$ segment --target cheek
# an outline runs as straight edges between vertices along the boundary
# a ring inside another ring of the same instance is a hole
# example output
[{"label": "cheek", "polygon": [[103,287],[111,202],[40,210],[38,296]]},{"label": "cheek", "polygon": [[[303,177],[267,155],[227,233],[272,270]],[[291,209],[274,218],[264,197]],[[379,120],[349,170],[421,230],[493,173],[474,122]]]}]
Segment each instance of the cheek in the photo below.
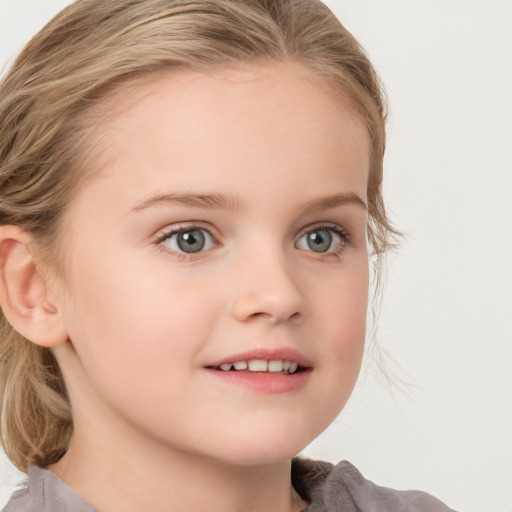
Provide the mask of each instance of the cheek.
[{"label": "cheek", "polygon": [[329,334],[329,343],[325,351],[330,355],[326,363],[333,368],[332,373],[343,387],[352,388],[358,375],[364,351],[366,332],[366,302],[361,302],[360,307],[354,307],[354,301],[339,300],[338,302],[334,302],[332,307]]},{"label": "cheek", "polygon": [[335,378],[339,386],[349,389],[354,385],[358,375],[364,350],[366,331],[367,305],[368,301],[368,266],[363,262],[357,267],[353,267],[333,282],[329,288],[329,293],[325,295],[321,303],[321,313],[323,320],[325,344],[322,348],[330,356],[323,360],[330,370],[328,374]]},{"label": "cheek", "polygon": [[315,345],[316,356],[315,385],[311,389],[310,401],[313,405],[314,415],[309,410],[309,416],[305,423],[310,425],[309,435],[311,440],[318,436],[338,416],[350,397],[358,376],[364,351],[366,328],[366,317],[368,292],[367,267],[363,264],[358,267],[352,267],[333,276],[325,293],[319,293],[314,297],[315,307],[311,312],[319,321],[314,325],[316,329],[309,337]]},{"label": "cheek", "polygon": [[351,339],[357,344],[365,337],[368,300],[368,267],[366,258],[361,258],[357,265],[353,265],[342,271],[329,285],[329,291],[324,300],[322,308],[325,312],[325,323],[335,331],[339,331],[341,337],[345,339],[348,344]]},{"label": "cheek", "polygon": [[76,268],[84,268],[83,273],[72,276],[71,284],[72,296],[66,310],[66,320],[70,338],[90,379],[101,383],[105,375],[116,376],[118,382],[129,381],[129,375],[143,379],[159,374],[169,375],[173,366],[179,370],[193,365],[195,356],[207,338],[209,324],[208,319],[213,313],[214,306],[210,303],[209,307],[198,297],[197,286],[187,280],[181,280],[154,270],[150,271],[133,262],[124,263],[117,258],[115,266],[106,266],[104,262],[88,259],[88,263],[82,263]]},{"label": "cheek", "polygon": [[181,288],[181,283],[170,280],[166,283],[143,272],[127,274],[120,265],[115,272],[100,272],[99,266],[92,270],[92,264],[86,279],[74,279],[74,289],[73,302],[69,304],[67,317],[70,337],[76,352],[80,373],[71,377],[75,382],[79,397],[88,396],[87,400],[99,401],[134,424],[144,419],[146,426],[153,423],[156,427],[164,420],[169,422],[172,417],[171,410],[184,405],[186,398],[183,387],[183,382],[189,382],[197,361],[197,355],[207,339],[207,321],[202,321],[209,315],[188,286]]}]

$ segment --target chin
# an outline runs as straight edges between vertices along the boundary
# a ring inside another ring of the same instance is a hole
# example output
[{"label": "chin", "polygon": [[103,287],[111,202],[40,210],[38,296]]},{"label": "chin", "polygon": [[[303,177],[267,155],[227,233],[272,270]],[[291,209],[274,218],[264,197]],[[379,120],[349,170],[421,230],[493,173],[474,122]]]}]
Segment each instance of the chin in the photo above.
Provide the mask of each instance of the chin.
[{"label": "chin", "polygon": [[294,452],[267,453],[255,452],[248,452],[239,454],[237,457],[231,457],[227,460],[223,457],[223,462],[235,466],[261,466],[281,463],[290,461],[291,459],[299,454],[301,450]]},{"label": "chin", "polygon": [[[256,414],[223,425],[211,432],[210,445],[204,449],[211,451],[212,446],[219,458],[237,465],[260,465],[278,463],[289,460],[301,453],[304,449],[328,427],[339,411],[335,407],[323,414],[286,414],[282,411],[273,411],[272,413]],[[217,443],[213,443],[213,438],[217,438]]]},{"label": "chin", "polygon": [[288,461],[299,454],[314,438],[309,438],[305,439],[303,435],[295,437],[288,432],[281,436],[260,434],[261,435],[253,439],[248,439],[245,435],[243,439],[231,439],[223,451],[222,455],[218,457],[228,463],[241,466],[274,464]]}]

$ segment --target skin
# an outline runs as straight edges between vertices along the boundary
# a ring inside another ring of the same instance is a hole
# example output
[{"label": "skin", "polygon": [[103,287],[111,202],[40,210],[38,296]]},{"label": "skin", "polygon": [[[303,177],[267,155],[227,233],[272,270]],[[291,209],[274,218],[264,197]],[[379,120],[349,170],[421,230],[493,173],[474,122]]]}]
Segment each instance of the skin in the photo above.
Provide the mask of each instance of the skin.
[{"label": "skin", "polygon": [[[48,281],[48,295],[67,340],[52,347],[64,373],[73,408],[75,433],[68,453],[51,469],[101,511],[164,510],[280,511],[301,510],[305,505],[290,488],[290,460],[332,422],[348,400],[359,371],[364,345],[368,287],[367,212],[365,208],[369,161],[369,141],[364,125],[347,105],[299,63],[230,67],[208,75],[190,71],[172,72],[148,82],[143,88],[108,100],[115,113],[98,130],[105,141],[108,165],[78,190],[63,221],[66,278]],[[312,363],[306,385],[288,393],[270,394],[227,383],[204,368],[206,364],[246,350],[284,348],[296,349]],[[211,234],[205,250],[191,255],[176,251],[175,239],[161,240],[171,231],[195,226]],[[316,232],[326,224],[349,234],[347,241],[333,232],[333,247],[322,253],[312,250],[303,235]],[[171,194],[228,196],[226,204],[207,207],[154,198]],[[351,198],[335,204],[313,204],[333,195]]]}]

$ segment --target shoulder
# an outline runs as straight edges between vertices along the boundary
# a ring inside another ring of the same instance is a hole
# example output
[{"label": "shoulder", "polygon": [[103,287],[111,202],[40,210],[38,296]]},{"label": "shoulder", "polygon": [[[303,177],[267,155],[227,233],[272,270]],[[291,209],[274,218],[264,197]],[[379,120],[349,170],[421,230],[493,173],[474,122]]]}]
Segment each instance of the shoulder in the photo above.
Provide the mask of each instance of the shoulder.
[{"label": "shoulder", "polygon": [[[42,496],[43,494],[42,482],[38,479],[34,478],[34,474],[31,479],[27,474],[27,480],[22,484],[22,488],[13,493],[13,494],[2,512],[39,512],[45,509],[38,506],[36,496]],[[29,479],[31,488],[29,490]]]},{"label": "shoulder", "polygon": [[27,471],[27,479],[23,487],[14,493],[2,512],[97,512],[95,509],[50,471],[33,466]]},{"label": "shoulder", "polygon": [[377,510],[381,512],[455,512],[434,497],[422,491],[399,491],[379,486],[364,478],[360,472],[349,462],[343,461],[335,466],[330,463],[299,458],[293,461],[292,481],[298,493],[305,499],[310,502],[306,512],[371,512]]}]

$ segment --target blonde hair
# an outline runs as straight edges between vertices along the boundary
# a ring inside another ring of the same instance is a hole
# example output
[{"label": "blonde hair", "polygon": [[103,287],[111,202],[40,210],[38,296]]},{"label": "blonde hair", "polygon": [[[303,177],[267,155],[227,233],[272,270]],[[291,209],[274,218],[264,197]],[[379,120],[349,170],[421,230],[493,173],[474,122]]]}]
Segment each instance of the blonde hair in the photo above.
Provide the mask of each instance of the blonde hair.
[{"label": "blonde hair", "polygon": [[[368,186],[368,235],[377,269],[382,256],[391,245],[396,234],[386,215],[381,192],[385,138],[386,107],[378,78],[363,49],[320,0],[78,0],[60,13],[28,43],[0,85],[0,224],[16,224],[31,233],[39,244],[55,255],[60,220],[77,186],[94,167],[95,151],[86,151],[96,118],[87,117],[103,98],[124,84],[160,71],[182,67],[201,70],[231,63],[292,60],[303,63],[347,98],[365,123],[371,140],[370,175]],[[72,418],[65,385],[57,363],[50,350],[35,345],[16,332],[0,313],[0,365],[1,435],[4,448],[11,461],[22,471],[34,463],[44,466],[58,460],[66,450],[72,433]]]}]

